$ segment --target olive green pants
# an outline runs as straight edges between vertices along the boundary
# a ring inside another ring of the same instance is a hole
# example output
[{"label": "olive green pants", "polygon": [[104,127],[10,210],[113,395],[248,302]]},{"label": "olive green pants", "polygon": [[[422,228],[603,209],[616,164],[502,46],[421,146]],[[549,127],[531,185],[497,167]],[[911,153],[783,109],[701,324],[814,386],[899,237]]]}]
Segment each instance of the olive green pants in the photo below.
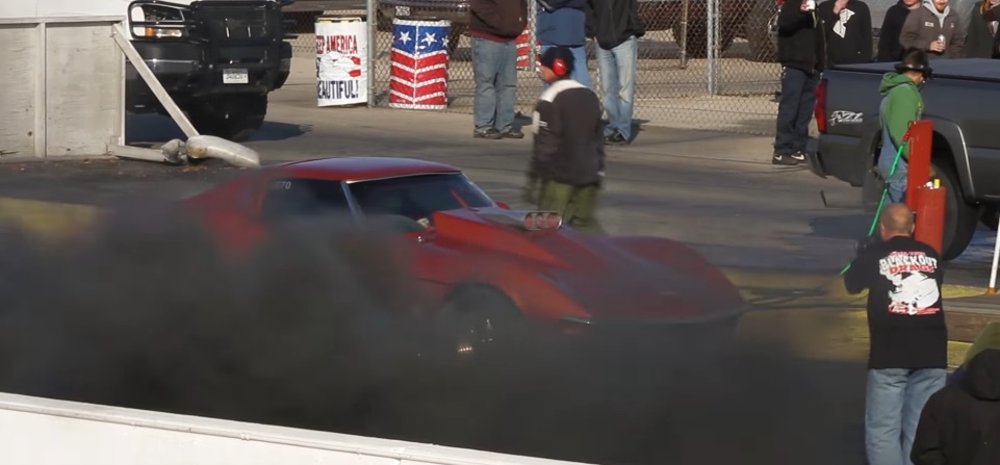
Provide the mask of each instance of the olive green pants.
[{"label": "olive green pants", "polygon": [[538,209],[556,211],[563,217],[563,223],[577,229],[593,233],[603,234],[604,232],[595,215],[600,187],[596,184],[577,187],[553,181],[545,181],[542,186]]}]

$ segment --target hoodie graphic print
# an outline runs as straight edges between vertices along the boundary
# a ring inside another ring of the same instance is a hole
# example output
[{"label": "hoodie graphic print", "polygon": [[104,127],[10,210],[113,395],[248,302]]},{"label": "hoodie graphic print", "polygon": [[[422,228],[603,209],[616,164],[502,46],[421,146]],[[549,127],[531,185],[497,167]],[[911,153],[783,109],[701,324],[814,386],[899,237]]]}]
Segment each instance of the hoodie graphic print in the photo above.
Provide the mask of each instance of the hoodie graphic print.
[{"label": "hoodie graphic print", "polygon": [[839,11],[835,12],[836,0],[829,0],[817,6],[817,15],[823,20],[827,59],[829,65],[871,62],[873,55],[873,44],[871,18],[869,9],[864,2],[856,0],[848,0]]}]

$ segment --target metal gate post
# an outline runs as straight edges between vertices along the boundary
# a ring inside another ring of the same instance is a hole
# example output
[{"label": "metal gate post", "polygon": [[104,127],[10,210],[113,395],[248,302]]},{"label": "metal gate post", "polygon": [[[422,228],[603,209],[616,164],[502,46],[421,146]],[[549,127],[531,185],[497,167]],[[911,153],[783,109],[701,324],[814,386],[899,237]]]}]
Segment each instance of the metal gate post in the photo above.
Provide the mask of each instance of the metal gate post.
[{"label": "metal gate post", "polygon": [[688,63],[687,50],[687,36],[689,16],[689,10],[690,0],[682,0],[682,14],[679,27],[680,33],[680,37],[675,39],[680,47],[680,69],[686,69]]},{"label": "metal gate post", "polygon": [[375,79],[376,60],[379,58],[380,52],[376,39],[377,23],[378,18],[377,13],[377,0],[366,0],[367,18],[367,48],[368,60],[366,72],[367,74],[367,82],[368,108],[376,108]]},{"label": "metal gate post", "polygon": [[707,0],[707,7],[706,21],[707,33],[706,55],[707,61],[707,82],[709,95],[717,95],[718,91],[718,85],[717,81],[718,71],[718,50],[720,17],[719,10],[719,0]]},{"label": "metal gate post", "polygon": [[532,72],[536,72],[537,54],[537,38],[536,34],[537,28],[537,1],[529,1],[529,19],[528,17],[530,43],[529,64],[529,68]]}]

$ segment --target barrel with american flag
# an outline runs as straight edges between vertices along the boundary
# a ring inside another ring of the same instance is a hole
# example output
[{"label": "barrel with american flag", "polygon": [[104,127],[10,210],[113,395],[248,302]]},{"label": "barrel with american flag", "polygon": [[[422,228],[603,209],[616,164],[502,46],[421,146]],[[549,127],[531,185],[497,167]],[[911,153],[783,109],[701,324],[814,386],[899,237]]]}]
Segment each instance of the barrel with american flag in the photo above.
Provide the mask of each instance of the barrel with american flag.
[{"label": "barrel with american flag", "polygon": [[447,91],[449,59],[447,45],[450,23],[446,20],[415,20],[394,18],[393,23],[389,99],[389,106],[396,108],[423,109],[443,109],[447,107],[448,101]]}]

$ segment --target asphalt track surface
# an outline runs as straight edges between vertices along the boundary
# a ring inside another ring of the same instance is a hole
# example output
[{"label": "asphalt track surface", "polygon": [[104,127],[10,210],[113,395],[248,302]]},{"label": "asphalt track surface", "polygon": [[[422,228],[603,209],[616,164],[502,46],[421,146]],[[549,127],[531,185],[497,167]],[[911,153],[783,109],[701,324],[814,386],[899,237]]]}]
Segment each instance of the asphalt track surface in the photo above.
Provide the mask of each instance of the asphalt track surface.
[{"label": "asphalt track surface", "polygon": [[[755,307],[740,328],[744,346],[720,354],[702,346],[707,341],[686,339],[684,345],[645,351],[623,345],[584,359],[552,347],[474,371],[437,371],[413,365],[372,364],[371,370],[349,371],[354,376],[388,380],[382,386],[358,385],[342,391],[318,389],[338,385],[314,367],[256,353],[261,366],[299,367],[263,371],[251,386],[235,376],[216,381],[215,396],[229,387],[244,391],[243,405],[207,396],[195,402],[168,389],[159,400],[169,409],[391,437],[598,463],[862,463],[862,429],[866,339],[860,296],[846,296],[836,277],[868,220],[852,205],[858,192],[835,181],[819,179],[802,169],[770,166],[768,139],[718,133],[646,128],[632,146],[610,149],[607,189],[600,215],[610,232],[652,234],[678,239],[698,249],[728,273]],[[372,155],[417,156],[456,164],[496,198],[521,207],[517,194],[530,151],[530,140],[473,140],[468,115],[345,108],[315,108],[308,79],[298,79],[273,96],[267,124],[247,145],[259,151],[265,163],[325,156]],[[241,172],[214,162],[180,167],[95,158],[85,162],[0,162],[0,219],[16,219],[36,233],[65,233],[90,216],[92,205],[104,208],[156,204],[188,196]],[[976,292],[988,276],[987,231],[982,231],[977,246],[948,270],[951,295]],[[101,270],[56,261],[35,271],[46,280],[22,281],[29,294],[57,294],[71,279],[85,283]],[[158,117],[131,117],[128,130],[132,143],[159,143],[179,135],[170,122]],[[158,289],[180,289],[212,295],[211,277],[181,270],[190,265],[178,258],[176,274]],[[122,275],[119,292],[127,298],[129,287],[143,288],[135,276]],[[122,395],[112,400],[155,406],[158,400]],[[818,193],[821,188],[844,208],[823,208]],[[130,260],[118,247],[105,244],[108,260]],[[20,379],[37,389],[38,374]],[[100,383],[74,393],[99,392]],[[11,276],[33,276],[21,271],[8,270]],[[261,276],[283,282],[266,269]],[[370,334],[371,342],[385,342],[379,334]],[[117,313],[94,311],[104,319]],[[26,203],[23,199],[61,204]],[[139,235],[123,236],[126,244]]]}]

